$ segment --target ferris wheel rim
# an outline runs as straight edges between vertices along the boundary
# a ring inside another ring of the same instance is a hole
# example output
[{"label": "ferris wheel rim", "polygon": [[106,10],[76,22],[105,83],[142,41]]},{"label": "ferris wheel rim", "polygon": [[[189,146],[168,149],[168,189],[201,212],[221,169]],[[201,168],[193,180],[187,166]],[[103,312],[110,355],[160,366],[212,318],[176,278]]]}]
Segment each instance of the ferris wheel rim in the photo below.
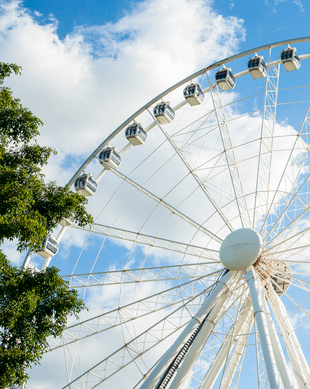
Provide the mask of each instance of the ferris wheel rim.
[{"label": "ferris wheel rim", "polygon": [[[195,78],[207,72],[227,63],[253,53],[292,43],[300,43],[310,41],[310,36],[300,38],[290,39],[274,42],[269,44],[256,47],[231,56],[216,62],[201,69],[186,77],[161,93],[140,108],[122,123],[107,137],[103,141],[89,156],[82,164],[67,183],[70,188],[76,179],[96,156],[109,142],[137,117],[148,108],[174,90]],[[240,74],[238,77],[248,73],[248,70],[244,74]]]},{"label": "ferris wheel rim", "polygon": [[[298,277],[298,272],[294,273],[294,275],[290,274],[285,270],[281,269],[279,270],[279,264],[278,266],[279,261],[280,261],[278,257],[276,257],[269,261],[269,262],[261,272],[263,273],[260,273],[264,276],[268,275],[268,271],[269,273],[269,277],[271,273],[270,272],[272,268],[277,269],[274,271],[279,271],[281,274],[284,279],[283,284],[276,291],[276,287],[275,290],[277,295],[283,294],[285,296],[287,295],[286,291],[286,287],[287,283],[292,281],[292,285],[296,286],[299,282]],[[118,282],[123,285],[127,284],[126,283],[125,281],[126,273],[130,273],[131,270],[132,272],[129,277],[132,277],[131,283],[139,282],[143,283],[142,282],[139,278],[137,282],[137,279],[135,277],[134,271],[138,272],[139,270],[143,269],[147,271],[154,271],[164,268],[161,266],[156,269],[155,268],[155,267],[151,269],[149,268],[139,268],[127,270],[125,272],[125,267],[120,269],[119,271],[118,271],[120,275],[122,273],[121,277],[118,278]],[[256,51],[263,50],[263,48],[267,49],[268,48],[280,46],[288,43],[299,42],[310,41],[310,37],[306,37],[308,38],[300,38],[299,40],[295,40],[283,41],[270,45],[261,46],[258,48],[252,49],[252,50],[241,53],[239,58],[241,58]],[[132,121],[132,115],[130,118],[125,121],[122,125],[107,138],[106,139],[99,147],[103,148],[106,143],[107,143],[117,135],[128,123]],[[213,263],[215,267],[216,265],[218,270],[213,271],[217,274],[220,272],[225,272],[221,263],[214,260]],[[148,104],[152,105],[153,103],[157,101],[166,94],[167,94],[172,90],[170,89],[165,91],[163,96],[161,95],[158,96],[150,102]],[[181,86],[190,80],[193,76],[194,75],[192,75],[187,78],[181,81],[180,83],[174,85],[178,85],[171,88],[177,87],[176,88]],[[204,278],[203,276],[199,277],[197,276],[195,280],[195,281],[199,281],[196,283],[201,283],[201,285],[205,285],[206,285],[207,281],[206,280],[204,284]],[[267,327],[262,326],[261,329],[262,333],[269,331],[269,333],[274,333],[272,329],[270,323],[269,325],[269,329],[266,330]],[[214,66],[214,68],[223,64],[223,62],[226,63],[228,62],[228,59],[226,59],[221,61],[209,66]],[[249,192],[245,193],[243,197],[252,196],[254,192],[255,193],[259,192],[257,188],[257,186],[253,193]],[[219,282],[221,278],[219,276],[218,278],[214,278],[214,282],[212,287],[209,289],[212,289]],[[260,263],[264,263],[264,258],[259,258],[257,259],[257,263],[254,263],[253,266],[257,266]],[[281,310],[281,305],[278,300],[277,302],[277,297],[273,296],[275,302],[274,303],[275,305],[278,304],[278,309]],[[172,243],[181,245],[183,243],[181,242],[175,241],[175,242],[167,240],[165,243],[169,244]],[[238,309],[238,314],[242,315],[241,314],[243,308],[239,308],[241,307],[241,300],[238,302],[237,298],[236,300],[239,305],[240,302],[240,306]],[[234,195],[236,196],[230,201],[233,202],[242,198],[242,194],[241,196]],[[246,276],[247,275],[243,274],[239,276],[244,282],[244,286],[245,284]],[[181,304],[182,300],[185,303],[187,300],[183,297],[182,293],[179,302]],[[271,279],[271,285],[273,285],[277,284],[278,280]],[[266,248],[265,252],[261,254],[263,255],[262,256],[267,254],[268,256],[268,249],[265,247],[263,247],[263,251]],[[137,232],[133,230],[131,231],[127,231],[125,232],[129,234],[128,235],[137,233]],[[194,247],[194,244],[191,248],[192,249],[198,249],[202,251],[203,247]],[[100,274],[93,273],[95,279],[96,278],[99,285],[98,277]],[[153,240],[154,236],[148,236],[146,234],[143,238],[148,239],[152,238]],[[179,280],[180,284],[178,287],[175,287],[175,291],[179,288],[185,286],[182,284],[181,286],[181,279],[180,281]],[[193,288],[195,291],[196,295],[194,296],[198,296],[198,292],[199,288],[197,287],[196,286],[196,291],[194,286]],[[259,288],[256,288],[253,293],[259,295]],[[78,377],[71,381],[71,383],[75,383],[74,382],[82,377],[82,375]],[[124,232],[124,230],[120,229],[120,231],[116,231],[117,229],[116,227],[114,232],[113,230],[113,233]],[[199,256],[200,261],[204,258],[205,262],[207,260],[202,256],[196,254],[198,258]],[[127,325],[127,322],[123,321],[120,325],[122,327]],[[252,277],[253,274],[248,277],[249,279],[254,280],[253,283],[255,283],[254,281],[255,276]],[[75,177],[79,175],[78,171],[70,182],[73,182]],[[259,307],[256,312],[260,312],[261,309],[265,309],[265,307]],[[75,277],[83,276],[83,274],[74,274],[74,278]],[[162,203],[162,198],[158,197],[157,201]],[[216,308],[220,313],[220,307],[218,303]],[[230,61],[238,57],[234,56],[231,56],[233,57],[230,57]],[[279,62],[279,60],[273,62],[276,66]],[[141,109],[145,110],[147,109],[146,105],[141,108]],[[85,280],[81,278],[80,283],[81,281],[81,286]],[[185,267],[186,266],[190,267],[186,264],[183,264],[183,262],[180,264]],[[161,295],[164,291],[160,291],[157,295]],[[185,247],[185,253],[189,246],[190,248],[190,244],[189,243],[186,249]],[[175,267],[177,267],[171,265],[169,270],[167,271],[173,270],[170,268]],[[289,280],[289,282],[288,279],[294,277],[294,281]],[[119,304],[119,310],[124,307]],[[241,72],[240,76],[241,76],[247,73]],[[99,228],[103,228],[105,227],[109,228],[109,226],[102,226]],[[269,292],[274,294],[272,291],[274,289],[270,288],[271,292],[269,290]],[[235,289],[237,290],[236,294],[240,292],[240,289]],[[200,318],[195,318],[196,322],[200,320]],[[259,331],[255,329],[255,334],[259,333]],[[202,75],[205,72],[203,68],[203,71],[200,71]],[[94,153],[97,154],[98,152],[98,147]],[[239,328],[238,331],[243,329],[247,327],[243,326],[240,330]],[[218,252],[220,250],[214,249],[214,252]],[[122,349],[126,346],[127,348],[127,343],[120,349]],[[292,347],[295,345],[291,344],[287,347]],[[164,243],[165,238],[163,238],[161,243]],[[224,333],[228,338],[229,333]],[[268,353],[268,347],[264,346]],[[83,375],[89,373],[89,370],[88,372],[84,372]],[[138,115],[137,111],[134,115],[138,116],[140,113]],[[89,286],[95,286],[90,283],[91,282],[90,281]],[[216,368],[213,368],[213,373],[215,372]],[[200,264],[201,265],[205,264],[202,262],[200,262]],[[269,255],[277,255],[273,253],[272,253]],[[226,314],[226,310],[223,315],[225,316]],[[234,176],[238,178],[238,174]],[[86,273],[84,274],[88,275],[91,273]],[[189,285],[192,281],[188,281]],[[248,329],[248,333],[250,333],[250,329]],[[263,283],[263,287],[265,287],[266,289],[266,287]],[[146,277],[146,282],[148,282],[147,278]],[[83,164],[83,170],[85,166]],[[179,247],[180,252],[182,252],[180,248]],[[296,262],[292,264],[296,265]],[[105,275],[106,276],[108,272],[106,272]],[[184,328],[181,325],[180,328]],[[238,334],[236,335],[240,336],[242,335]],[[274,372],[270,373],[274,375]],[[204,385],[208,385],[205,382]],[[72,387],[76,387],[73,384]],[[149,243],[151,247],[151,245],[153,244]],[[282,362],[280,361],[283,365],[283,360]],[[210,67],[207,69],[210,70]],[[87,323],[84,325],[87,326]],[[113,173],[113,169],[111,169],[112,171]],[[233,177],[231,180],[233,181]],[[264,192],[262,189],[262,193]],[[224,299],[222,302],[224,303]],[[236,316],[236,318],[238,317],[240,316]],[[82,339],[78,339],[78,341],[80,340]],[[275,247],[274,245],[272,248]],[[168,266],[164,266],[167,267],[168,269]],[[299,249],[298,246],[297,249]],[[199,274],[199,272],[196,273]],[[115,274],[112,275],[115,276]],[[193,278],[195,278],[194,275]],[[212,279],[212,277],[209,278]],[[244,320],[246,320],[245,317]],[[70,344],[70,342],[67,343]],[[67,388],[69,384],[68,383]],[[284,189],[283,192],[284,194]],[[217,242],[220,243],[222,242]],[[267,245],[268,241],[266,244]],[[88,282],[88,277],[87,280]],[[95,318],[90,318],[93,319]],[[143,379],[142,377],[141,380]]]}]

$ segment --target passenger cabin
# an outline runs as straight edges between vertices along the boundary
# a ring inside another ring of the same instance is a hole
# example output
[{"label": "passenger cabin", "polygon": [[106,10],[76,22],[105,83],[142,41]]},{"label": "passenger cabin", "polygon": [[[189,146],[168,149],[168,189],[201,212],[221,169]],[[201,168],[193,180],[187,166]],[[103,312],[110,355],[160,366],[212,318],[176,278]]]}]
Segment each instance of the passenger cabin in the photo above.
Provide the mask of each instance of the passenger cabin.
[{"label": "passenger cabin", "polygon": [[62,227],[66,227],[70,226],[74,223],[73,219],[69,218],[62,218],[59,222],[59,223]]},{"label": "passenger cabin", "polygon": [[[27,265],[27,270],[30,271],[31,274],[35,274],[40,272],[40,270],[31,264],[29,262]],[[11,387],[11,389],[14,389],[14,387]],[[24,389],[21,387],[20,387],[20,388]],[[16,388],[18,389],[17,386]]]},{"label": "passenger cabin", "polygon": [[289,45],[288,48],[284,49],[281,53],[280,59],[285,69],[288,71],[296,70],[300,68],[301,64],[299,56],[298,57],[296,48],[291,48]]},{"label": "passenger cabin", "polygon": [[217,84],[220,88],[223,91],[230,90],[234,88],[236,84],[235,78],[234,77],[231,71],[231,68],[226,68],[224,65],[223,68],[217,71],[215,75],[215,79]]},{"label": "passenger cabin", "polygon": [[256,52],[255,55],[255,56],[251,58],[248,62],[247,66],[250,73],[254,79],[257,79],[266,77],[267,73],[267,66],[264,61],[263,58],[263,56],[258,56]]},{"label": "passenger cabin", "polygon": [[125,131],[125,134],[128,141],[134,146],[144,144],[147,138],[147,134],[141,125],[142,124],[134,123],[133,124],[127,127]]},{"label": "passenger cabin", "polygon": [[43,244],[41,248],[36,251],[39,255],[45,258],[49,258],[55,255],[58,251],[59,246],[57,240],[51,235],[49,235],[43,242]]},{"label": "passenger cabin", "polygon": [[100,162],[105,168],[109,169],[110,167],[117,168],[120,166],[121,162],[121,156],[115,151],[115,147],[112,147],[108,146],[108,147],[104,149],[100,152],[98,157]]},{"label": "passenger cabin", "polygon": [[153,112],[156,119],[159,124],[164,124],[171,123],[173,120],[175,116],[175,112],[173,110],[170,106],[168,102],[161,102],[154,107]]},{"label": "passenger cabin", "polygon": [[203,93],[199,84],[191,83],[193,84],[187,85],[183,91],[183,93],[184,97],[191,106],[197,105],[201,104],[204,99],[204,93]]},{"label": "passenger cabin", "polygon": [[77,178],[75,182],[75,190],[79,192],[81,194],[85,196],[90,196],[96,193],[97,191],[98,186],[96,180],[91,176],[93,175],[89,174],[85,173]]},{"label": "passenger cabin", "polygon": [[292,278],[292,274],[291,270],[287,264],[285,262],[275,261],[272,265],[274,269],[273,273],[270,278],[272,279],[271,284],[273,288],[278,295],[278,296],[282,296],[288,289],[291,283]]}]

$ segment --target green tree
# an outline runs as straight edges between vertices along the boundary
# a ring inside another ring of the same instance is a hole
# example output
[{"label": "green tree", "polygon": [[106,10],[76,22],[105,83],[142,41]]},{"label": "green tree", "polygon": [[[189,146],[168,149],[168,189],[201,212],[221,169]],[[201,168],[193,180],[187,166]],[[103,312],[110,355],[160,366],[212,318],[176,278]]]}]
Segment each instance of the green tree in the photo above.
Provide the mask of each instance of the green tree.
[{"label": "green tree", "polygon": [[43,353],[48,350],[48,344],[46,338],[50,336],[59,336],[65,328],[68,315],[77,314],[84,308],[83,302],[78,298],[77,291],[69,288],[58,273],[58,269],[54,267],[48,268],[43,272],[34,273],[12,266],[2,253],[0,253],[0,320],[1,330],[0,335],[1,339],[0,356],[0,387],[4,388],[13,385],[20,385],[27,380],[26,368],[30,367],[34,363],[39,363]]},{"label": "green tree", "polygon": [[[36,139],[39,135],[39,128],[44,123],[28,109],[24,107],[19,99],[14,97],[11,89],[3,85],[6,78],[13,74],[20,74],[21,68],[14,64],[0,63],[0,215],[0,245],[6,240],[17,239],[19,251],[29,248],[36,249],[41,246],[42,242],[62,218],[73,218],[80,227],[92,222],[92,218],[85,210],[86,199],[77,193],[70,191],[69,187],[60,187],[54,182],[46,182],[41,168],[48,163],[49,156],[56,151],[48,147],[40,146]],[[64,329],[68,315],[76,315],[85,307],[75,290],[70,290],[58,273],[58,269],[53,267],[37,273],[13,267],[0,249],[0,388],[14,385],[21,385],[28,377],[25,370],[34,363],[38,363],[44,351],[48,350],[47,336],[59,336]]]}]

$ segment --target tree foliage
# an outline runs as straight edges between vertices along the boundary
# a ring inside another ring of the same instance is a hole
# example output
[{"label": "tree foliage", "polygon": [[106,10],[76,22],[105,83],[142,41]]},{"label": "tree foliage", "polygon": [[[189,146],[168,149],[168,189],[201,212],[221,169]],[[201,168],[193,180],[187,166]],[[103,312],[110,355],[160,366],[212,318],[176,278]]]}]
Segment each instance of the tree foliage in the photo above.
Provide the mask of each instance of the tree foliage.
[{"label": "tree foliage", "polygon": [[46,338],[50,336],[59,336],[65,328],[68,314],[76,314],[85,307],[83,302],[78,299],[77,290],[69,289],[58,273],[58,269],[54,267],[48,268],[43,272],[32,273],[28,270],[20,269],[10,265],[4,255],[0,252],[0,321],[1,325],[0,338],[1,345],[0,350],[0,387],[4,388],[13,385],[20,385],[27,379],[26,368],[31,367],[31,363],[39,363],[43,352],[48,350],[48,344]]},{"label": "tree foliage", "polygon": [[5,239],[18,239],[18,249],[22,250],[28,247],[37,248],[42,244],[42,240],[47,236],[62,218],[73,217],[79,226],[84,226],[92,221],[91,217],[85,210],[86,199],[77,193],[73,193],[68,187],[59,187],[53,182],[45,183],[44,176],[41,171],[42,167],[46,165],[51,154],[56,152],[50,148],[38,145],[36,138],[39,134],[38,128],[43,124],[31,111],[23,106],[20,100],[14,97],[10,88],[3,86],[4,78],[10,76],[12,72],[17,74],[21,71],[17,65],[0,63],[0,187],[0,244]]},{"label": "tree foliage", "polygon": [[[27,248],[38,249],[42,242],[62,218],[73,218],[78,225],[83,226],[93,221],[85,209],[86,199],[77,193],[72,192],[68,187],[60,187],[54,182],[46,182],[41,168],[47,164],[49,158],[55,151],[48,147],[40,146],[36,139],[39,135],[39,128],[44,123],[28,109],[24,107],[19,99],[14,97],[12,90],[4,85],[5,78],[15,74],[20,74],[21,69],[16,64],[0,63],[0,228],[0,245],[6,240],[17,239],[19,251]],[[34,363],[39,363],[42,353],[48,349],[47,336],[59,336],[65,327],[68,315],[76,315],[85,307],[75,290],[70,290],[58,273],[58,269],[52,267],[40,272],[33,273],[28,270],[13,267],[0,249],[0,388],[23,384],[27,378],[26,369]]]}]

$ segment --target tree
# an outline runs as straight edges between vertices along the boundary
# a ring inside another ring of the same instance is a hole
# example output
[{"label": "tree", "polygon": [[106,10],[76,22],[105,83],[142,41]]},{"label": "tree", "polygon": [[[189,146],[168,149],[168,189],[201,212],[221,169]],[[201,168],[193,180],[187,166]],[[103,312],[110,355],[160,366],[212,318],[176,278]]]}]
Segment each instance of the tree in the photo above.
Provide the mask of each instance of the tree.
[{"label": "tree", "polygon": [[65,328],[68,314],[78,314],[84,307],[83,302],[78,298],[77,291],[69,288],[58,273],[58,269],[54,267],[48,268],[43,272],[34,273],[11,266],[4,255],[0,252],[0,324],[2,328],[0,338],[1,342],[0,353],[0,387],[4,388],[14,385],[22,385],[28,377],[25,370],[33,363],[39,363],[43,353],[48,350],[48,344],[46,338],[50,336],[59,336]]},{"label": "tree", "polygon": [[[0,228],[0,245],[6,240],[17,239],[17,247],[19,251],[29,248],[34,249],[41,247],[42,242],[62,218],[73,218],[80,227],[92,222],[92,218],[85,210],[86,198],[69,190],[69,187],[60,187],[54,182],[46,182],[41,168],[48,163],[49,156],[56,151],[48,147],[40,146],[35,138],[39,135],[39,127],[43,125],[42,121],[21,104],[20,100],[14,97],[11,89],[3,85],[5,79],[13,73],[20,74],[21,68],[14,64],[0,63]],[[26,269],[18,269],[11,264],[0,249],[0,369],[1,373],[0,387],[20,385],[28,378],[25,369],[33,363],[38,363],[44,351],[48,350],[47,336],[59,336],[66,326],[67,314],[76,315],[85,307],[75,290],[70,290],[58,273],[55,267],[49,268],[42,272],[33,273]]]}]

